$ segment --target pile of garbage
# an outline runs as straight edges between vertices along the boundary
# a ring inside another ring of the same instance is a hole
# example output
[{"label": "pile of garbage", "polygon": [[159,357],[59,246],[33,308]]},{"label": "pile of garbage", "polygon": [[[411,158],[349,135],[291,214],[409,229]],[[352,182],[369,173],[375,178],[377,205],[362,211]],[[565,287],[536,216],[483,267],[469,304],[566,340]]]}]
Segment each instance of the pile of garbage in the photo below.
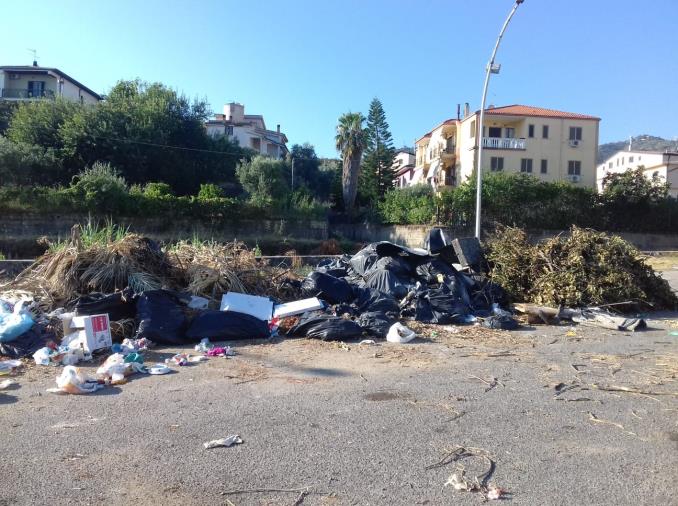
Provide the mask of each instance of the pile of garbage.
[{"label": "pile of garbage", "polygon": [[528,241],[527,234],[521,229],[507,227],[499,230],[487,245],[487,258],[490,268],[490,278],[502,286],[514,301],[527,301],[554,307],[564,306],[571,307],[601,306],[627,302],[643,302],[655,309],[674,309],[678,307],[678,299],[666,280],[656,273],[636,248],[620,237],[573,226],[568,233],[533,244]]}]

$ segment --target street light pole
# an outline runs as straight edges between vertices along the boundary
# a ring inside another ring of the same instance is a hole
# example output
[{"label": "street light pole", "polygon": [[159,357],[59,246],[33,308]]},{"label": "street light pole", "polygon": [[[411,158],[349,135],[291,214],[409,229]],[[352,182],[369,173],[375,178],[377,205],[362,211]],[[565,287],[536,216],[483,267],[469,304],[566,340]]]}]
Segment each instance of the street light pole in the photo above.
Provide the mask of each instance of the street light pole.
[{"label": "street light pole", "polygon": [[500,43],[508,25],[520,4],[525,0],[516,0],[512,9],[503,25],[495,44],[490,60],[487,66],[481,103],[478,130],[475,134],[478,141],[477,162],[476,172],[477,180],[475,226],[475,235],[479,240],[481,236],[482,179],[482,165],[483,143],[483,136],[484,130],[483,125],[487,94],[491,73],[499,73],[500,66],[495,66],[495,59]]}]

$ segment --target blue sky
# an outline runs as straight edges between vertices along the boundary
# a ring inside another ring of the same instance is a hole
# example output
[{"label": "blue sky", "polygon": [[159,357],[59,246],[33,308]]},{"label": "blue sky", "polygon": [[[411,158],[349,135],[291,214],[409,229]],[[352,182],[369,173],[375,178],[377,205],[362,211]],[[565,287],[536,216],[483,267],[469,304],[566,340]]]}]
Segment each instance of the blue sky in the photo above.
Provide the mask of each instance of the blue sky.
[{"label": "blue sky", "polygon": [[[376,96],[382,100],[396,145],[409,144],[442,120],[456,115],[456,103],[469,102],[474,109],[480,105],[484,69],[498,31],[513,3],[509,0],[349,0],[225,1],[127,0],[83,2],[61,0],[52,2],[3,2],[3,41],[0,64],[30,64],[32,57],[26,48],[36,48],[40,65],[57,67],[99,92],[105,92],[119,79],[139,78],[164,83],[192,97],[206,98],[216,112],[229,100],[244,103],[249,114],[263,114],[269,129],[280,123],[292,143],[311,142],[321,156],[336,156],[333,140],[337,117],[347,111],[367,112],[370,100]],[[678,137],[676,84],[678,80],[675,34],[678,4],[675,0],[525,0],[511,24],[499,52],[502,74],[493,77],[488,102],[497,105],[521,103],[601,116],[600,142],[624,139],[633,134],[647,133],[670,138]]]}]

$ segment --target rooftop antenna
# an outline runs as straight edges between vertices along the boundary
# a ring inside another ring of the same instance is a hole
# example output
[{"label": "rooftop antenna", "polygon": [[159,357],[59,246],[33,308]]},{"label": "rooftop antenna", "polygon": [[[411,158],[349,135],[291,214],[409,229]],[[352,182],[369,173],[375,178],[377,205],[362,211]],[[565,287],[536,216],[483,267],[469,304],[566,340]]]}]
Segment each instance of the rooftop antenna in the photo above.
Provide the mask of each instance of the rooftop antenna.
[{"label": "rooftop antenna", "polygon": [[629,139],[628,152],[632,151],[633,136],[630,136]]},{"label": "rooftop antenna", "polygon": [[33,66],[38,66],[37,61],[37,50],[35,49],[27,48],[27,51],[33,54]]}]

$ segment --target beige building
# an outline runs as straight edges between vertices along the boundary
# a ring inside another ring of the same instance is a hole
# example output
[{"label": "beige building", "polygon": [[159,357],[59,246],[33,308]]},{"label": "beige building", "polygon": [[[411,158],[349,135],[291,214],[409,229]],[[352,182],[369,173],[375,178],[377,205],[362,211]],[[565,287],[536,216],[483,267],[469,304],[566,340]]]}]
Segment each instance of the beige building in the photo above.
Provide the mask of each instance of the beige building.
[{"label": "beige building", "polygon": [[85,104],[92,104],[101,100],[101,96],[63,72],[55,68],[39,67],[35,61],[32,66],[0,66],[0,99],[8,101],[45,99],[60,97]]},{"label": "beige building", "polygon": [[446,120],[416,141],[416,163],[411,184],[424,183],[437,187],[457,186],[471,176],[476,166],[478,143],[483,142],[483,172],[499,171],[530,174],[545,181],[568,181],[577,185],[594,187],[596,183],[595,170],[598,144],[599,118],[587,115],[521,105],[501,106],[486,109],[482,130],[479,125],[479,111],[470,114],[467,106],[462,117]]},{"label": "beige building", "polygon": [[261,154],[278,159],[284,158],[288,152],[286,144],[289,140],[280,130],[280,125],[277,125],[276,131],[268,130],[262,115],[246,115],[244,105],[237,103],[229,103],[224,106],[224,113],[215,115],[214,119],[205,122],[207,133],[213,137],[225,136],[238,142],[241,147],[249,148]]},{"label": "beige building", "polygon": [[644,174],[649,180],[656,176],[663,182],[667,182],[671,185],[669,193],[673,198],[678,198],[678,151],[667,151],[663,152],[655,151],[619,151],[597,167],[597,188],[601,193],[603,189],[603,181],[606,176],[611,173],[622,173],[628,170],[635,169],[639,167],[643,167]]}]

